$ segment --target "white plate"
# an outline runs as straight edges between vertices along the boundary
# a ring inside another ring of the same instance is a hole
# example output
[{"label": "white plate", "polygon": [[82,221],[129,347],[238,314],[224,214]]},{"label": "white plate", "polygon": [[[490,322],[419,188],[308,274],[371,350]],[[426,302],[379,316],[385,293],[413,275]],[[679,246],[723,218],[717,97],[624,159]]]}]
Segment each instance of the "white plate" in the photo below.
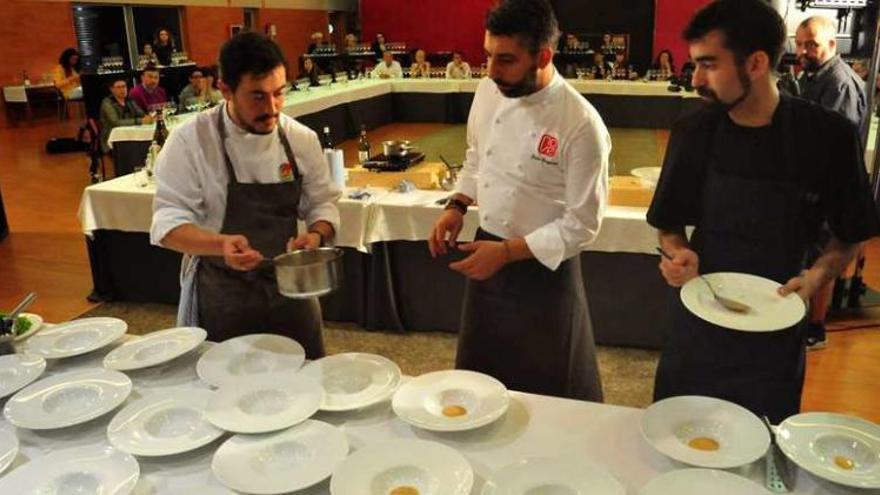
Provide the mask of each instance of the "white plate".
[{"label": "white plate", "polygon": [[207,333],[204,329],[193,327],[180,327],[154,332],[127,342],[109,353],[104,359],[103,364],[105,368],[123,371],[139,369],[155,366],[177,358],[194,349],[206,339]]},{"label": "white plate", "polygon": [[0,475],[10,466],[17,456],[19,449],[19,442],[15,433],[11,427],[0,427]]},{"label": "white plate", "polygon": [[[698,396],[682,396],[665,399],[655,403],[646,409],[641,419],[641,431],[647,442],[659,452],[677,461],[700,467],[723,469],[735,468],[752,462],[764,456],[770,443],[769,434],[763,422],[747,409],[733,403],[714,398]],[[708,451],[690,447],[689,443],[698,438],[709,439],[717,443],[717,450]]]},{"label": "white plate", "polygon": [[311,417],[319,408],[324,396],[321,386],[314,380],[308,377],[296,375],[290,376],[282,375],[269,379],[256,381],[255,383],[243,382],[224,386],[220,388],[208,403],[205,416],[214,426],[230,432],[251,434],[272,432],[293,426]]},{"label": "white plate", "polygon": [[209,387],[205,383],[200,381],[196,371],[196,365],[201,356],[217,344],[209,341],[205,341],[192,351],[167,363],[153,367],[130,371],[126,373],[131,379],[136,389],[141,390],[161,388],[171,388],[181,386]]},{"label": "white plate", "polygon": [[[422,375],[411,380],[400,388],[394,396],[392,403],[393,410],[401,420],[423,429],[435,431],[461,431],[473,429],[492,423],[506,413],[509,403],[509,396],[506,388],[502,383],[490,376],[472,371],[460,370],[445,370]],[[464,415],[449,417],[443,414],[444,408],[457,406],[467,411]]]},{"label": "white plate", "polygon": [[398,439],[365,446],[353,453],[334,471],[330,485],[330,495],[387,495],[397,488],[409,487],[417,489],[418,495],[466,495],[470,493],[474,480],[473,470],[468,461],[459,453],[450,447],[434,442],[412,439]]},{"label": "white plate", "polygon": [[31,313],[22,313],[19,315],[26,318],[31,322],[31,327],[25,332],[14,337],[14,341],[21,341],[28,338],[35,333],[40,330],[43,326],[44,321],[42,317],[38,315]]},{"label": "white plate", "polygon": [[50,377],[32,384],[15,394],[5,405],[4,416],[15,426],[30,429],[50,429],[66,427],[82,423],[98,417],[114,409],[125,401],[132,389],[132,381],[125,375],[116,371],[100,369],[76,371]]},{"label": "white plate", "polygon": [[209,443],[220,437],[224,432],[210,424],[205,417],[205,409],[214,392],[206,390],[164,390],[155,392],[124,407],[112,420],[107,429],[107,435],[110,442],[120,450],[141,456],[161,456],[177,454],[196,449]]},{"label": "white plate", "polygon": [[630,174],[638,178],[639,178],[643,187],[651,189],[655,188],[658,182],[661,171],[661,167],[642,167],[631,170]]},{"label": "white plate", "polygon": [[46,360],[40,356],[21,354],[0,355],[0,398],[8,396],[14,393],[35,380],[43,373],[46,367]]},{"label": "white plate", "polygon": [[47,359],[56,359],[80,355],[93,351],[110,344],[126,333],[128,325],[122,320],[114,318],[99,317],[74,320],[42,331],[25,341],[22,347],[24,351],[40,355]]},{"label": "white plate", "polygon": [[0,480],[0,493],[37,495],[50,494],[78,494],[129,495],[133,490],[141,473],[138,463],[131,455],[106,445],[71,448],[50,453],[17,468]]},{"label": "white plate", "polygon": [[749,332],[769,332],[783,330],[793,326],[803,319],[806,311],[805,302],[796,294],[791,294],[785,297],[778,295],[777,290],[781,285],[774,281],[754,275],[742,273],[719,272],[704,275],[719,294],[747,304],[752,308],[748,312],[740,313],[726,308],[716,301],[705,282],[698,277],[691,280],[682,287],[680,294],[681,299],[686,308],[701,319],[725,328]]},{"label": "white plate", "polygon": [[482,495],[514,495],[551,494],[584,495],[592,494],[611,495],[626,495],[626,489],[607,470],[594,464],[571,459],[551,458],[534,458],[522,460],[507,466],[495,472],[483,487]]},{"label": "white plate", "polygon": [[[876,424],[854,417],[828,413],[802,413],[786,419],[776,430],[777,441],[782,451],[800,467],[821,478],[843,485],[860,488],[880,489],[880,427]],[[838,456],[855,462],[852,470],[847,470],[837,465],[835,461]]]},{"label": "white plate", "polygon": [[212,470],[219,481],[233,490],[256,494],[279,494],[307,488],[326,479],[347,456],[349,447],[346,436],[340,429],[320,421],[307,420],[298,425],[278,433],[265,435],[237,435],[224,442],[217,451],[212,461]]},{"label": "white plate", "polygon": [[639,495],[772,495],[765,488],[743,477],[723,471],[704,469],[685,469],[668,472],[653,479],[639,491]]},{"label": "white plate", "polygon": [[323,386],[324,400],[320,410],[329,411],[348,411],[367,407],[390,398],[400,385],[401,375],[400,369],[395,363],[384,357],[372,354],[358,353],[346,353],[326,357],[309,363],[300,370],[299,374],[311,377]]},{"label": "white plate", "polygon": [[215,346],[202,356],[197,365],[197,373],[202,380],[218,388],[226,383],[243,379],[258,380],[273,375],[288,373],[292,375],[301,367],[305,359],[305,352],[302,346],[294,340],[280,335],[270,334],[253,334],[227,340]]}]

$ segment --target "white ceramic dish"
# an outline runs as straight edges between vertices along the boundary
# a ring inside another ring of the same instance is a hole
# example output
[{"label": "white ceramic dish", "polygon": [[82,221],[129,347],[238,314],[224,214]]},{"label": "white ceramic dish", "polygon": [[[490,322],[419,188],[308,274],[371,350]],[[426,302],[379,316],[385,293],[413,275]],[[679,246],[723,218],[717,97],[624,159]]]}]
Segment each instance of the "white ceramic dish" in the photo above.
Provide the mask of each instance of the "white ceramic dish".
[{"label": "white ceramic dish", "polygon": [[770,443],[769,433],[761,420],[751,412],[740,406],[720,399],[698,396],[680,396],[662,400],[653,404],[645,410],[641,422],[641,431],[646,441],[659,452],[673,459],[693,466],[720,469],[734,468],[748,464],[764,456]]},{"label": "white ceramic dish", "polygon": [[483,486],[482,495],[520,495],[547,494],[586,495],[592,494],[613,495],[626,495],[625,487],[605,469],[592,463],[581,462],[571,459],[549,458],[532,458],[522,460],[507,466],[495,472]]},{"label": "white ceramic dish", "polygon": [[0,355],[0,398],[6,397],[14,393],[39,378],[45,370],[46,366],[46,362],[44,358],[34,355],[16,354]]},{"label": "white ceramic dish", "polygon": [[307,419],[317,412],[324,397],[323,389],[315,380],[304,376],[280,376],[272,379],[255,381],[254,383],[239,383],[221,387],[207,404],[206,417],[215,427],[231,432],[252,434],[272,432],[290,427]]},{"label": "white ceramic dish", "polygon": [[192,327],[180,327],[154,332],[134,339],[118,347],[109,353],[104,359],[103,364],[105,368],[124,371],[146,368],[162,364],[177,358],[198,347],[207,338],[207,333],[204,329]]},{"label": "white ceramic dish", "polygon": [[310,487],[326,479],[347,456],[349,447],[345,434],[337,427],[316,420],[308,420],[298,425],[278,433],[265,435],[237,435],[224,442],[217,451],[212,461],[212,469],[217,479],[227,487],[237,491],[261,495],[286,493]]},{"label": "white ceramic dish", "polygon": [[639,178],[643,187],[651,189],[655,188],[659,180],[661,171],[661,167],[642,167],[631,170],[630,174],[638,178]]},{"label": "white ceramic dish", "polygon": [[772,332],[786,329],[800,322],[805,317],[806,307],[802,299],[796,294],[791,294],[785,297],[778,295],[777,290],[781,285],[774,281],[754,275],[742,273],[719,272],[707,274],[703,276],[719,294],[749,305],[751,309],[746,312],[737,312],[726,308],[716,301],[706,283],[699,277],[692,279],[683,286],[680,293],[681,299],[686,308],[698,317],[713,324],[729,329],[747,332]]},{"label": "white ceramic dish", "polygon": [[346,353],[326,357],[306,364],[298,373],[312,378],[322,385],[324,392],[324,399],[320,409],[326,411],[345,411],[365,408],[388,399],[393,395],[400,385],[401,377],[401,370],[395,363],[384,357],[372,354],[358,353]]},{"label": "white ceramic dish", "polygon": [[133,490],[139,477],[140,469],[136,460],[130,455],[109,446],[87,446],[55,451],[39,459],[31,461],[17,468],[0,480],[0,493],[37,495],[50,494],[78,494],[129,495]]},{"label": "white ceramic dish", "polygon": [[461,431],[475,429],[491,423],[503,416],[509,406],[509,393],[501,382],[487,375],[465,370],[445,370],[422,375],[411,380],[400,388],[394,396],[392,403],[393,410],[400,419],[412,425],[423,429],[435,431]]},{"label": "white ceramic dish", "polygon": [[639,495],[772,495],[769,491],[755,482],[728,472],[708,469],[685,469],[668,472],[653,479],[639,491]]},{"label": "white ceramic dish", "polygon": [[31,322],[31,327],[25,332],[18,334],[14,337],[14,341],[23,341],[42,329],[44,325],[44,321],[41,316],[31,313],[21,313],[19,316],[27,318]]},{"label": "white ceramic dish", "polygon": [[223,435],[223,431],[210,424],[205,416],[206,407],[214,392],[206,390],[165,390],[154,392],[125,406],[111,421],[107,429],[108,440],[118,449],[138,456],[161,456],[172,455],[190,451],[208,444]]},{"label": "white ceramic dish", "polygon": [[197,365],[198,376],[204,381],[215,387],[219,387],[226,383],[239,381],[243,379],[254,380],[264,379],[271,375],[292,374],[299,370],[305,360],[305,352],[302,346],[294,340],[280,335],[270,334],[253,334],[230,339],[216,345],[202,356]]},{"label": "white ceramic dish", "polygon": [[880,425],[854,417],[829,413],[802,413],[789,418],[777,427],[776,436],[780,448],[792,461],[805,470],[819,477],[838,484],[865,489],[880,489]]},{"label": "white ceramic dish", "polygon": [[131,379],[136,389],[142,390],[194,385],[199,386],[209,386],[199,380],[196,368],[198,360],[211,348],[217,344],[209,341],[205,341],[192,351],[180,357],[166,363],[153,367],[125,372]]},{"label": "white ceramic dish", "polygon": [[0,427],[0,475],[10,466],[17,456],[19,449],[19,441],[13,429],[8,427]]},{"label": "white ceramic dish", "polygon": [[332,477],[330,485],[330,495],[386,495],[392,493],[394,489],[413,488],[420,495],[465,495],[470,494],[474,480],[473,470],[469,463],[460,453],[449,447],[435,442],[413,439],[398,439],[366,446],[353,453],[337,468]]},{"label": "white ceramic dish", "polygon": [[26,340],[22,346],[23,352],[40,355],[47,359],[58,359],[85,354],[109,345],[124,335],[127,330],[127,323],[117,318],[98,317],[75,320],[46,329]]},{"label": "white ceramic dish", "polygon": [[40,380],[24,388],[9,399],[4,408],[4,415],[9,422],[18,427],[36,430],[62,428],[86,422],[108,413],[124,402],[132,391],[132,381],[125,375],[116,371],[101,369],[69,372]]}]

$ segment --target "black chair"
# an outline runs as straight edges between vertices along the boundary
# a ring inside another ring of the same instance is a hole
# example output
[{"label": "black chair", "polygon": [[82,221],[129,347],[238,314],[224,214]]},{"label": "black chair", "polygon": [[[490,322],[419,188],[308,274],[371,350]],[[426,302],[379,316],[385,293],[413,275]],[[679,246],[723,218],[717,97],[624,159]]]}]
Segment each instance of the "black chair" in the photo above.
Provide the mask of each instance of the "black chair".
[{"label": "black chair", "polygon": [[[106,172],[104,160],[104,155],[101,143],[101,126],[99,122],[93,118],[88,118],[86,124],[80,128],[78,140],[82,141],[87,137],[87,144],[86,153],[89,159],[89,175],[93,184],[103,181],[106,177]],[[100,166],[100,175],[97,173]]]}]

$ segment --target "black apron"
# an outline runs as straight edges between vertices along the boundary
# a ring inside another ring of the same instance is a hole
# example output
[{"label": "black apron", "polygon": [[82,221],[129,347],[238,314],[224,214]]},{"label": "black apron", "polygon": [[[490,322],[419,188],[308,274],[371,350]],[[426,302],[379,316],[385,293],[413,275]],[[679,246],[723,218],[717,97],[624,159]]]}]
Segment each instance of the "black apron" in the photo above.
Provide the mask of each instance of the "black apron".
[{"label": "black apron", "polygon": [[[467,281],[455,368],[477,371],[493,376],[511,389],[525,392],[601,402],[602,394],[593,336],[581,270],[580,258],[576,256],[563,262],[555,272],[533,259],[508,264],[487,281]],[[479,228],[475,240],[501,240]]]},{"label": "black apron", "polygon": [[[302,344],[309,359],[324,357],[321,310],[317,299],[290,299],[279,294],[272,264],[264,264],[249,272],[236,271],[226,265],[223,257],[202,257],[198,270],[198,308],[200,325],[206,329],[211,340],[220,341],[242,335],[257,333],[279,333],[292,338]],[[286,135],[278,123],[278,135],[293,173],[294,181],[264,184],[239,182],[224,143],[227,137],[223,114],[227,111],[225,105],[218,113],[218,126],[228,178],[226,208],[221,233],[244,235],[252,247],[268,258],[284,253],[289,239],[298,235],[296,222],[302,191],[302,178]]]},{"label": "black apron", "polygon": [[[669,324],[666,329],[666,340],[656,374],[654,400],[681,395],[701,395],[715,397],[737,403],[759,415],[766,414],[775,424],[799,412],[805,365],[803,322],[782,331],[766,333],[752,333],[729,330],[701,320],[683,306],[679,290],[671,291]],[[817,195],[807,190],[806,180],[797,182],[741,178],[724,174],[710,161],[706,172],[701,199],[701,215],[691,243],[700,258],[700,273],[728,271],[750,273],[771,279],[783,284],[803,270],[805,250],[821,219]],[[782,107],[783,117],[781,141],[784,158],[790,165],[794,159],[794,136],[788,112]]]}]

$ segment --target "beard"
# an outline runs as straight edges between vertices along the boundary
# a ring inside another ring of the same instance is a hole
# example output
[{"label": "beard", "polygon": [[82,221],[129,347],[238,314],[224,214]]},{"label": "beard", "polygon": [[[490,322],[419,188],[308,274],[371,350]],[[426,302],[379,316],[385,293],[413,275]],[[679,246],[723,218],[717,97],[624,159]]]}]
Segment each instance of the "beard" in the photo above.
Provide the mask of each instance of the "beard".
[{"label": "beard", "polygon": [[748,97],[752,89],[752,85],[743,65],[737,66],[737,74],[742,90],[742,94],[731,102],[726,102],[721,99],[716,92],[707,86],[702,86],[695,88],[698,94],[711,106],[717,107],[726,112],[732,111]]},{"label": "beard", "polygon": [[527,96],[533,94],[538,90],[537,77],[537,65],[533,65],[519,81],[509,83],[498,78],[493,79],[501,93],[508,98],[517,98]]},{"label": "beard", "polygon": [[821,66],[818,59],[806,56],[802,56],[798,58],[799,63],[803,70],[807,72],[814,72],[818,71]]},{"label": "beard", "polygon": [[[260,135],[266,135],[275,131],[275,126],[277,125],[280,114],[274,113],[273,114],[265,113],[258,116],[251,121],[246,120],[239,112],[233,104],[230,108],[243,129],[250,133]],[[256,123],[262,123],[268,127],[261,129],[256,127]],[[275,119],[274,125],[268,126],[267,121]]]}]

